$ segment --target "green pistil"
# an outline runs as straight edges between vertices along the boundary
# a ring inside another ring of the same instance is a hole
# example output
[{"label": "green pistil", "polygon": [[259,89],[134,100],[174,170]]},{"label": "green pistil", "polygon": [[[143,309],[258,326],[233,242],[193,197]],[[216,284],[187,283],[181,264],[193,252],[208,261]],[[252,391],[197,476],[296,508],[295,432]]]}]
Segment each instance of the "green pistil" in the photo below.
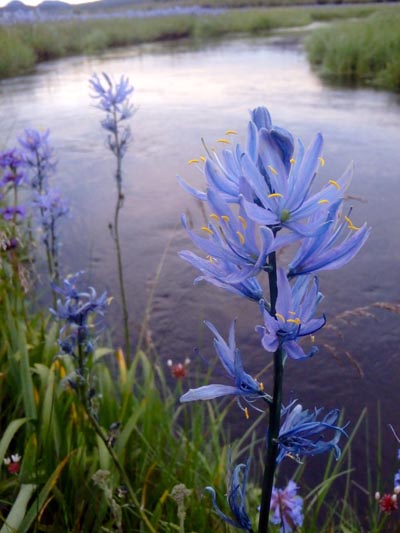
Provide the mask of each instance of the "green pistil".
[{"label": "green pistil", "polygon": [[289,220],[290,216],[290,211],[287,209],[283,209],[281,215],[281,222],[285,222]]}]

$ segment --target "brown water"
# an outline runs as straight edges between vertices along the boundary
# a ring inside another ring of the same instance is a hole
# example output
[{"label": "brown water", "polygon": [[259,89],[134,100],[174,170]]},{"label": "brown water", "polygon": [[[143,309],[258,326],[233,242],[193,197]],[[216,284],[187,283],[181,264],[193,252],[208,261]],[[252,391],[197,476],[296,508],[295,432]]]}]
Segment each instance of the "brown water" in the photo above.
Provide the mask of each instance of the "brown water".
[{"label": "brown water", "polygon": [[[370,409],[370,426],[375,432],[377,401],[381,405],[384,448],[384,473],[390,477],[384,489],[391,490],[391,472],[395,464],[396,444],[386,424],[391,423],[400,431],[399,401],[400,355],[399,347],[400,317],[388,310],[373,306],[378,302],[399,303],[400,259],[400,160],[400,97],[368,89],[340,88],[325,85],[309,68],[301,46],[286,39],[257,38],[219,42],[197,47],[190,44],[156,44],[114,51],[97,58],[74,58],[41,65],[33,75],[0,82],[1,142],[10,144],[24,127],[50,128],[59,158],[59,171],[54,183],[71,199],[72,213],[64,226],[62,256],[63,273],[86,269],[99,292],[105,288],[118,299],[118,287],[113,243],[106,229],[114,208],[113,159],[104,147],[104,136],[98,125],[101,115],[88,98],[88,77],[94,72],[105,71],[116,76],[127,74],[135,87],[135,103],[138,109],[132,121],[134,141],[124,161],[124,184],[126,199],[120,223],[129,306],[132,321],[140,322],[165,246],[170,243],[154,295],[150,326],[152,337],[162,361],[190,358],[195,345],[206,355],[213,356],[212,337],[200,321],[206,318],[226,333],[231,320],[237,316],[237,339],[248,371],[257,372],[272,359],[260,347],[253,327],[261,321],[254,305],[209,286],[192,286],[196,272],[176,256],[179,250],[192,247],[179,222],[181,212],[189,211],[196,225],[203,220],[199,206],[176,184],[177,173],[198,185],[202,181],[186,161],[200,154],[202,136],[210,145],[228,129],[237,129],[244,136],[250,108],[266,104],[276,124],[284,126],[307,143],[318,130],[325,136],[325,178],[338,177],[350,160],[354,160],[356,171],[350,193],[364,201],[353,200],[355,224],[367,220],[374,229],[368,243],[352,263],[339,271],[321,275],[321,289],[325,296],[323,307],[330,325],[319,337],[321,350],[313,359],[286,365],[285,399],[298,398],[308,407],[345,408],[345,417],[354,424],[365,405]],[[365,437],[360,434],[355,446],[357,474],[364,468]],[[341,321],[334,317],[357,308],[363,309]],[[204,370],[202,363],[192,363],[191,374]],[[117,303],[113,315],[121,319]]]}]

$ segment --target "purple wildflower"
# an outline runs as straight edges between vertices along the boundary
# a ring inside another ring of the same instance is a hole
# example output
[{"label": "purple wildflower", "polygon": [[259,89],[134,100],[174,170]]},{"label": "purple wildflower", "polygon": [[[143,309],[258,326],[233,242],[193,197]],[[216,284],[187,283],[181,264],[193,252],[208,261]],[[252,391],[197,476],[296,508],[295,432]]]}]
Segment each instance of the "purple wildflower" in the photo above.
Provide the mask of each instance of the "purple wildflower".
[{"label": "purple wildflower", "polygon": [[6,220],[11,220],[13,219],[17,216],[21,217],[21,219],[25,218],[26,214],[26,210],[24,206],[8,206],[4,208],[0,208],[0,215]]},{"label": "purple wildflower", "polygon": [[297,494],[298,486],[294,481],[290,480],[284,489],[273,488],[271,500],[271,511],[270,522],[276,525],[280,525],[280,533],[290,533],[303,524],[303,499]]},{"label": "purple wildflower", "polygon": [[0,169],[2,170],[1,175],[0,186],[5,187],[9,184],[15,186],[19,186],[25,181],[26,177],[25,173],[23,169],[24,165],[23,157],[20,151],[15,148],[0,153]]},{"label": "purple wildflower", "polygon": [[18,139],[20,145],[23,149],[23,158],[26,165],[30,170],[31,176],[31,186],[36,189],[41,193],[47,190],[49,177],[55,170],[57,163],[53,147],[49,143],[48,139],[50,134],[49,129],[42,133],[33,129],[25,129],[24,135]]}]

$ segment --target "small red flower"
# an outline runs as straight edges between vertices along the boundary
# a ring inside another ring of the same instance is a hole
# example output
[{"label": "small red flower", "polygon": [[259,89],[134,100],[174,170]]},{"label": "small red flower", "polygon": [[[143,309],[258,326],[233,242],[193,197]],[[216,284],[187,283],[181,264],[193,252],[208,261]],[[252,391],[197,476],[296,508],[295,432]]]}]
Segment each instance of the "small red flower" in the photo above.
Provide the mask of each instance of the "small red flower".
[{"label": "small red flower", "polygon": [[397,497],[394,493],[394,495],[390,494],[385,494],[380,498],[379,503],[380,508],[384,513],[389,514],[393,511],[398,509],[397,501]]},{"label": "small red flower", "polygon": [[20,465],[17,461],[16,463],[12,462],[7,466],[7,469],[10,474],[18,474],[20,470]]},{"label": "small red flower", "polygon": [[20,470],[20,464],[21,456],[18,454],[12,454],[11,457],[4,458],[4,463],[6,467],[8,472],[11,474],[18,474]]},{"label": "small red flower", "polygon": [[176,379],[182,379],[186,377],[187,373],[187,367],[188,367],[190,363],[190,359],[186,358],[184,363],[174,363],[170,358],[167,362],[167,365],[170,367],[172,376]]},{"label": "small red flower", "polygon": [[171,371],[174,378],[179,379],[184,378],[186,375],[186,367],[181,363],[177,363],[179,364],[175,364],[171,367]]}]

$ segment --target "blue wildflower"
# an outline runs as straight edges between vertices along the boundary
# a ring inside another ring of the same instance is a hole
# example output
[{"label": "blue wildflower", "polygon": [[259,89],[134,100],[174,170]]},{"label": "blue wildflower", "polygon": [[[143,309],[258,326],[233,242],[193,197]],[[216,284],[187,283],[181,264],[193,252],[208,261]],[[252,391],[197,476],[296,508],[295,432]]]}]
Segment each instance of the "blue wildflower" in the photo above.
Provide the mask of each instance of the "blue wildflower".
[{"label": "blue wildflower", "polygon": [[56,309],[50,309],[51,313],[64,324],[60,331],[59,345],[64,352],[68,354],[73,354],[75,347],[82,348],[85,353],[90,353],[93,349],[93,344],[91,341],[89,331],[97,326],[91,323],[91,319],[97,316],[103,317],[108,300],[106,291],[98,297],[94,287],[89,287],[87,291],[78,291],[75,285],[79,275],[77,274],[69,280],[65,279],[63,287],[54,287],[55,291],[64,296],[64,301],[58,298]]},{"label": "blue wildflower", "polygon": [[191,389],[180,397],[180,402],[186,402],[200,400],[208,400],[227,395],[232,395],[242,397],[246,400],[250,401],[260,397],[270,400],[270,397],[263,392],[263,386],[244,371],[241,358],[240,353],[236,346],[235,337],[235,322],[233,321],[230,327],[228,345],[213,325],[206,321],[205,323],[215,336],[214,342],[214,346],[220,361],[227,373],[234,381],[234,386],[219,384],[206,385],[195,389]]},{"label": "blue wildflower", "polygon": [[299,141],[299,152],[296,160],[292,158],[293,147],[291,137],[289,133],[279,128],[271,129],[262,128],[259,132],[259,159],[256,163],[253,157],[248,154],[244,154],[241,160],[242,173],[256,196],[255,202],[244,198],[242,202],[249,217],[261,224],[279,229],[284,227],[303,236],[315,235],[320,229],[319,224],[310,222],[307,218],[316,213],[326,212],[327,206],[342,198],[350,183],[352,174],[350,166],[339,180],[329,180],[326,186],[319,192],[311,195],[311,189],[319,167],[325,163],[322,157],[323,138],[318,133],[306,151]]},{"label": "blue wildflower", "polygon": [[[250,533],[253,531],[251,521],[247,513],[245,500],[247,480],[249,468],[249,461],[245,464],[240,464],[236,466],[232,472],[230,467],[228,486],[227,501],[232,514],[233,518],[228,516],[220,510],[216,501],[216,494],[213,487],[206,487],[206,490],[211,494],[213,506],[219,517],[224,521],[232,526],[246,531]],[[243,470],[242,481],[240,478]]]},{"label": "blue wildflower", "polygon": [[179,253],[180,257],[190,263],[196,268],[201,271],[202,275],[195,278],[194,283],[196,284],[203,280],[216,286],[224,289],[234,294],[248,298],[257,302],[264,297],[261,285],[255,277],[251,277],[239,282],[230,282],[229,279],[238,279],[242,273],[240,267],[222,259],[202,259],[192,252],[186,250]]},{"label": "blue wildflower", "polygon": [[121,76],[119,82],[115,83],[106,73],[102,73],[102,81],[97,74],[93,74],[89,82],[93,92],[91,96],[98,101],[98,107],[108,113],[119,112],[122,119],[125,119],[132,115],[133,108],[128,102],[130,95],[133,93],[134,89],[130,84],[128,78]]},{"label": "blue wildflower", "polygon": [[313,355],[318,350],[314,345],[307,355],[297,341],[302,337],[311,335],[323,327],[326,321],[325,316],[318,318],[313,318],[322,296],[318,289],[318,281],[316,276],[311,283],[311,278],[305,276],[297,279],[292,289],[283,269],[279,267],[277,274],[278,295],[276,303],[276,312],[274,317],[266,310],[264,301],[260,302],[261,310],[264,320],[264,326],[257,326],[256,330],[261,334],[263,347],[270,352],[275,352],[281,345],[289,357],[296,359],[302,359]]},{"label": "blue wildflower", "polygon": [[[320,220],[320,225],[322,229],[318,234],[312,237],[307,237],[302,240],[295,256],[289,266],[289,277],[325,270],[332,270],[340,268],[349,262],[358,252],[364,244],[370,233],[370,228],[365,224],[360,227],[356,227],[348,216],[341,218],[340,213],[341,201],[338,201],[330,207],[327,214],[320,217],[318,213],[311,221]],[[347,228],[349,230],[346,236],[342,237]]]},{"label": "blue wildflower", "polygon": [[[293,152],[293,140],[291,134],[282,128],[273,126],[268,110],[263,107],[253,109],[250,113],[251,118],[247,128],[246,145],[243,149],[239,143],[235,144],[233,149],[224,149],[219,156],[214,149],[211,153],[207,150],[208,158],[191,159],[188,164],[196,164],[197,168],[203,173],[208,187],[217,191],[226,202],[233,203],[239,203],[242,192],[243,171],[241,163],[244,153],[248,155],[254,164],[262,168],[262,163],[259,158],[259,129],[266,128],[272,131],[283,151],[282,157],[286,159],[288,154]],[[200,200],[205,201],[207,196],[205,192],[195,189],[178,176],[178,180],[185,190]],[[219,139],[224,144],[231,142],[227,139]],[[229,130],[226,135],[236,134],[236,131]]]},{"label": "blue wildflower", "polygon": [[43,226],[46,231],[60,218],[68,214],[69,210],[66,200],[62,197],[60,193],[54,190],[50,189],[46,194],[38,194],[34,197],[33,204],[39,208],[41,216],[41,221]]},{"label": "blue wildflower", "polygon": [[93,74],[89,82],[92,92],[91,97],[97,101],[97,107],[106,113],[106,117],[101,122],[102,128],[109,132],[108,139],[108,145],[111,151],[120,159],[125,155],[131,136],[131,132],[129,126],[122,127],[121,123],[125,121],[133,115],[134,108],[130,101],[130,97],[134,90],[130,84],[128,78],[121,76],[119,82],[114,82],[106,73],[102,73],[102,79],[97,74]]},{"label": "blue wildflower", "polygon": [[47,190],[49,177],[55,170],[57,163],[55,155],[54,148],[50,145],[49,140],[50,131],[48,130],[42,133],[34,129],[26,129],[23,136],[18,139],[20,145],[23,149],[23,158],[26,165],[29,168],[32,175],[31,182],[31,186],[36,189],[41,193]]},{"label": "blue wildflower", "polygon": [[296,240],[297,236],[293,234],[275,237],[271,229],[264,226],[259,226],[247,217],[242,208],[238,209],[236,214],[215,190],[209,189],[207,193],[207,201],[211,210],[209,217],[210,221],[208,225],[201,228],[206,237],[199,236],[190,229],[185,216],[182,216],[182,222],[193,242],[205,253],[208,260],[213,266],[208,268],[204,263],[204,259],[199,258],[190,252],[184,251],[180,253],[181,257],[187,260],[194,266],[202,270],[213,271],[227,284],[243,283],[248,278],[256,277],[259,272],[267,270],[267,259],[269,254]]},{"label": "blue wildflower", "polygon": [[276,525],[280,525],[280,533],[290,533],[295,530],[303,524],[303,499],[297,494],[298,486],[294,481],[290,480],[284,489],[273,488],[271,499],[271,511],[270,522]]},{"label": "blue wildflower", "polygon": [[[278,438],[279,446],[279,451],[277,459],[277,463],[281,462],[285,456],[289,456],[298,460],[304,456],[320,454],[333,449],[337,460],[340,457],[341,451],[338,445],[341,435],[347,436],[343,428],[336,425],[339,415],[339,410],[335,409],[330,411],[323,417],[321,421],[317,419],[323,409],[315,409],[313,413],[303,409],[301,405],[297,403],[291,411],[287,409],[285,420],[280,429]],[[329,440],[324,440],[324,435],[327,431],[333,431],[333,437]]]}]

